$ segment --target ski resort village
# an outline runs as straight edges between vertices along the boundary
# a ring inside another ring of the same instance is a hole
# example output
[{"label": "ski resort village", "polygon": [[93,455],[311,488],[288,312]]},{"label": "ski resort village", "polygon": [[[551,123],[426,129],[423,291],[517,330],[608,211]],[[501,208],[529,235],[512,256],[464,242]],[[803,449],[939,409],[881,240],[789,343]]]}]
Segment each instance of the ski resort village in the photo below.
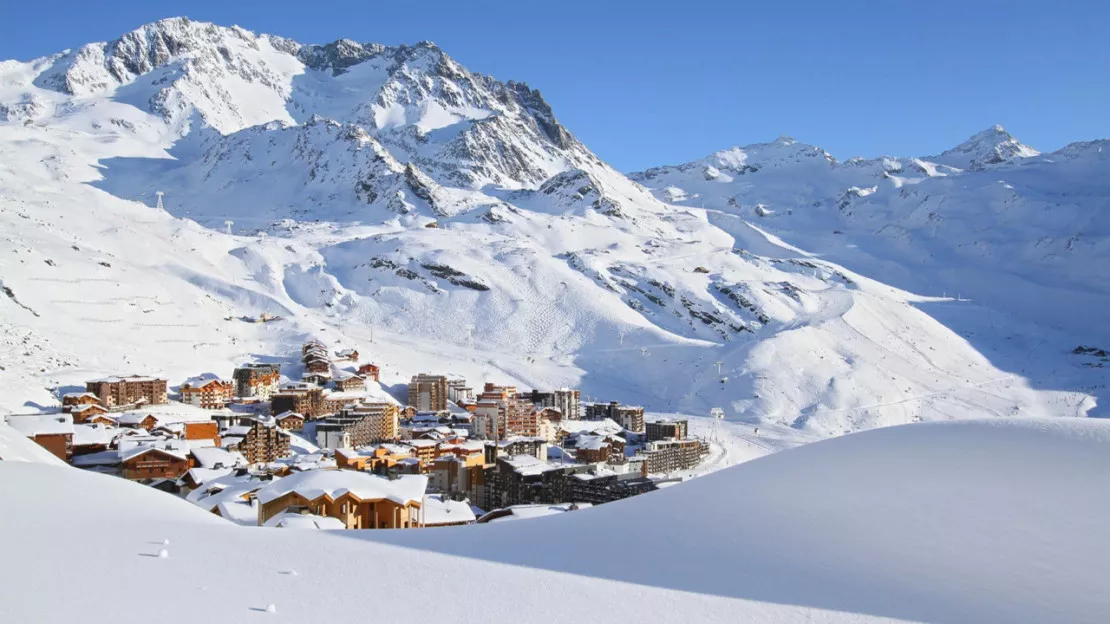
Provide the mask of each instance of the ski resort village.
[{"label": "ski resort village", "polygon": [[83,390],[61,392],[57,407],[46,412],[3,416],[9,425],[62,460],[80,468],[132,480],[183,497],[210,512],[242,525],[361,529],[434,527],[558,513],[638,495],[682,479],[674,475],[697,468],[710,453],[710,441],[690,436],[687,418],[645,418],[644,408],[616,402],[583,402],[578,389],[529,390],[488,382],[476,390],[461,379],[431,374],[413,376],[400,403],[379,386],[380,367],[360,361],[357,349],[330,350],[320,341],[303,344],[299,378],[290,381],[278,363],[245,363],[223,379],[210,375],[187,379],[170,393],[166,379],[133,375],[89,380]]},{"label": "ski resort village", "polygon": [[[319,42],[182,17],[118,25],[140,7],[11,5],[0,20],[0,61],[0,624],[207,624],[345,622],[888,624],[892,622],[1106,624],[1110,616],[1110,141],[1079,121],[1051,133],[1055,110],[1097,109],[1103,97],[1061,97],[1011,67],[1018,58],[1052,76],[1067,45],[1103,42],[1109,13],[1057,28],[1068,40],[1046,44],[1011,18],[1016,2],[959,31],[941,27],[978,6],[815,4],[776,21],[759,18],[780,3],[627,8],[516,3],[481,11],[467,4],[273,3],[209,3],[204,11]],[[807,68],[759,88],[746,81],[790,57]],[[923,95],[908,105],[889,98],[916,87]],[[8,19],[9,13],[50,11],[50,19]],[[1034,123],[1013,111],[1036,106]]]}]

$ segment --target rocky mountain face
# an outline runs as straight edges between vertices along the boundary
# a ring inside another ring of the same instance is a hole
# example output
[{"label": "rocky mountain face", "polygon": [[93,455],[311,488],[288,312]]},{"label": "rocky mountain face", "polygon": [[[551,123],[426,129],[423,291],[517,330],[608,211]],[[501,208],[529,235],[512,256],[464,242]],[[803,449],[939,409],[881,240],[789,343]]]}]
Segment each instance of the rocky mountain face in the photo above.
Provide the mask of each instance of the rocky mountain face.
[{"label": "rocky mountain face", "polygon": [[478,188],[490,184],[507,187],[534,187],[570,164],[599,163],[557,120],[539,92],[520,82],[502,82],[468,71],[430,42],[392,47],[343,39],[326,45],[303,45],[287,39],[175,17],[146,25],[112,42],[91,44],[52,59],[50,68],[35,77],[34,86],[76,96],[102,95],[135,105],[163,118],[177,135],[187,134],[194,114],[205,125],[226,134],[274,121],[302,124],[317,116],[360,126],[393,151],[400,160],[431,170],[457,185]]},{"label": "rocky mountain face", "polygon": [[[344,39],[320,46],[178,18],[146,25],[118,39],[26,63],[0,62],[0,235],[16,253],[0,256],[0,279],[13,296],[0,298],[0,320],[26,343],[53,345],[28,353],[35,366],[5,367],[6,387],[43,388],[79,382],[77,371],[146,370],[186,376],[269,354],[280,357],[306,336],[321,337],[372,353],[394,384],[415,372],[435,370],[535,387],[580,386],[590,396],[641,403],[658,410],[698,412],[723,405],[731,418],[831,435],[880,425],[987,414],[1088,414],[1099,396],[1097,358],[1073,356],[1074,343],[1106,347],[1110,336],[1094,319],[1109,301],[1106,160],[1097,141],[1042,156],[996,128],[936,157],[838,160],[824,150],[789,138],[721,151],[698,161],[625,176],[601,161],[564,127],[536,89],[469,71],[431,43],[389,47]],[[285,318],[281,330],[233,327],[224,321],[265,311]],[[151,210],[163,191],[166,213]],[[226,333],[201,339],[202,326]],[[3,406],[27,399],[4,395]],[[15,359],[19,343],[0,356]]]}]

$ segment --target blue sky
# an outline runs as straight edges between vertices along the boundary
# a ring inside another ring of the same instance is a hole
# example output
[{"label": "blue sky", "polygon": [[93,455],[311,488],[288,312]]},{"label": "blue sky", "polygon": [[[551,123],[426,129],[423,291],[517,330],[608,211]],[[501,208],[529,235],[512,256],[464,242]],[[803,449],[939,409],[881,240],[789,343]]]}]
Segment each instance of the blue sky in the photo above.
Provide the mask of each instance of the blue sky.
[{"label": "blue sky", "polygon": [[432,39],[468,68],[504,79],[523,80],[542,91],[563,123],[602,157],[624,171],[691,160],[728,146],[770,140],[783,133],[826,148],[838,157],[933,154],[994,123],[1002,124],[1021,140],[1042,150],[1053,150],[1071,141],[1110,137],[1110,49],[1106,37],[1110,3],[1094,1],[1044,2],[979,0],[907,2],[635,2],[615,1],[505,2],[239,1],[53,1],[49,5],[1,0],[0,58],[33,58],[92,41],[107,40],[148,21],[177,14],[318,43],[343,37],[390,44]]}]

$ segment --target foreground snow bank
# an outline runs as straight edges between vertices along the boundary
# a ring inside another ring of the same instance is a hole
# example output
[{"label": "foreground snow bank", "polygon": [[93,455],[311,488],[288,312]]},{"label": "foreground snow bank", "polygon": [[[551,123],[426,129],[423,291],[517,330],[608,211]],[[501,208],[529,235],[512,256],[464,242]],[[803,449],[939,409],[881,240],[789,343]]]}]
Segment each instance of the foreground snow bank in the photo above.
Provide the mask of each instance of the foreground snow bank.
[{"label": "foreground snow bank", "polygon": [[66,465],[63,461],[9,425],[0,416],[0,461],[16,461],[41,463],[55,465]]},{"label": "foreground snow bank", "polygon": [[[0,568],[12,621],[136,621],[155,608],[171,586],[197,594],[187,610],[159,609],[164,621],[243,621],[274,603],[283,619],[340,617],[371,605],[379,619],[410,617],[415,605],[428,620],[547,621],[553,604],[567,620],[594,621],[618,613],[630,621],[862,622],[887,619],[938,621],[1104,621],[1110,602],[1098,584],[1110,575],[1110,547],[1100,531],[1110,519],[1110,501],[1104,496],[1110,471],[1110,422],[1078,420],[972,422],[915,425],[865,432],[777,453],[662,491],[597,507],[524,522],[416,531],[304,532],[237,528],[170,496],[107,477],[38,464],[0,463],[0,498],[7,503],[0,519],[0,552],[21,565]],[[125,600],[82,583],[59,588],[49,572],[63,565],[75,570],[112,569],[116,582],[131,588]],[[485,592],[457,592],[461,578],[470,586],[496,588],[497,600]],[[156,557],[164,539],[171,539],[172,558]],[[450,602],[425,599],[452,590]],[[367,584],[367,568],[381,571]]]}]

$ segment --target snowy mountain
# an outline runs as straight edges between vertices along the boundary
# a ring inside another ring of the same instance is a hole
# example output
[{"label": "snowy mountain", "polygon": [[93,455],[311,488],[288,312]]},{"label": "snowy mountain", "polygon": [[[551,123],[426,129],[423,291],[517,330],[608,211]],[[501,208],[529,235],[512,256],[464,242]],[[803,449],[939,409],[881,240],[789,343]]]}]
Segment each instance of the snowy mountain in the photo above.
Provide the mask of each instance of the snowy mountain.
[{"label": "snowy mountain", "polygon": [[[882,429],[815,443],[742,464],[673,488],[552,517],[516,522],[420,530],[322,531],[239,527],[176,497],[124,480],[67,467],[0,461],[0,497],[16,511],[0,515],[0,552],[20,565],[0,566],[7,617],[15,622],[127,622],[147,620],[154,611],[164,623],[343,619],[372,603],[377,618],[402,621],[417,612],[426,621],[550,622],[553,603],[564,620],[593,622],[614,613],[630,621],[763,622],[1103,622],[1110,605],[1101,583],[1110,573],[1110,549],[1102,531],[1110,512],[1104,488],[1110,464],[1110,422],[1078,419],[928,423]],[[107,569],[128,592],[107,592],[92,582],[67,587],[65,600],[42,600],[58,591],[52,575],[61,561],[74,569]],[[166,607],[165,589],[186,586],[198,597],[185,608]],[[492,591],[459,592],[450,600],[428,600],[461,578]],[[366,579],[368,561],[406,572]]]},{"label": "snowy mountain", "polygon": [[[225,375],[241,361],[278,358],[296,374],[299,343],[311,336],[358,350],[383,367],[386,390],[425,370],[542,388],[576,385],[589,396],[644,404],[653,410],[698,413],[722,405],[733,420],[791,426],[820,437],[889,424],[990,415],[1091,415],[1106,387],[1099,359],[1070,353],[1077,344],[1109,345],[1110,335],[1096,317],[1108,299],[1105,160],[1098,142],[1040,155],[996,129],[936,157],[838,161],[823,150],[788,139],[720,152],[702,161],[625,176],[603,162],[561,125],[537,90],[468,71],[431,43],[392,47],[346,40],[318,46],[180,18],[148,24],[120,38],[37,60],[0,62],[0,234],[11,254],[0,254],[0,409],[16,411],[57,401],[51,390],[78,385],[87,377],[135,371],[182,379],[207,371]],[[280,323],[246,324],[237,318],[265,312],[282,315]]]}]

